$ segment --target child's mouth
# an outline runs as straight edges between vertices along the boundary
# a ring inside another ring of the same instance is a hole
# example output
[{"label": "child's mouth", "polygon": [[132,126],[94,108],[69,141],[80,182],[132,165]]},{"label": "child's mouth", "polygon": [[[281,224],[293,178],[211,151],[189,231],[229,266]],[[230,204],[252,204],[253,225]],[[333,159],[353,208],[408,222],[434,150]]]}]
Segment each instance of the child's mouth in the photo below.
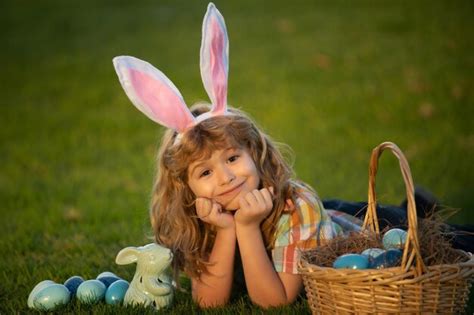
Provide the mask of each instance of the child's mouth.
[{"label": "child's mouth", "polygon": [[[226,208],[226,205],[230,205],[232,202],[238,195],[242,189],[244,185],[245,181],[236,186],[216,196],[216,201],[217,201],[224,207],[222,208]],[[233,211],[237,210],[236,208],[235,210],[229,209],[225,209],[228,211]]]},{"label": "child's mouth", "polygon": [[241,183],[234,187],[229,190],[226,191],[218,195],[218,197],[226,197],[231,195],[239,191],[242,186],[243,186],[244,182]]}]

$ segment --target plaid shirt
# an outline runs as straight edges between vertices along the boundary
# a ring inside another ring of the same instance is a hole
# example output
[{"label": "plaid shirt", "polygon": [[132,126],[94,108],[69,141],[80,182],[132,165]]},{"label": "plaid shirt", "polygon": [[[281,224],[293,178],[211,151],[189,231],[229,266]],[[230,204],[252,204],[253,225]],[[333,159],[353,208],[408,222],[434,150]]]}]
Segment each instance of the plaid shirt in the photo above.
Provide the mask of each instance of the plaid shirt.
[{"label": "plaid shirt", "polygon": [[358,230],[362,224],[362,221],[350,215],[334,210],[325,210],[321,201],[317,196],[308,190],[302,188],[296,192],[300,196],[304,196],[305,198],[297,197],[296,202],[295,209],[283,214],[280,218],[276,231],[277,236],[272,251],[272,259],[276,271],[294,274],[297,274],[297,265],[301,255],[301,251],[311,249],[338,235],[351,230]]}]

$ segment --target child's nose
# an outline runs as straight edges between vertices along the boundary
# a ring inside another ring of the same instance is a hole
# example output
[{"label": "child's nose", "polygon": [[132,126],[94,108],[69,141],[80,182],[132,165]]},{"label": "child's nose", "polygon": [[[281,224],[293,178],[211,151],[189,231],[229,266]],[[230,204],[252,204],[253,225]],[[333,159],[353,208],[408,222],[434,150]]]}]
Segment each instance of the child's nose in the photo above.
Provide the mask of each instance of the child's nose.
[{"label": "child's nose", "polygon": [[234,180],[235,179],[235,175],[234,173],[229,167],[223,166],[221,169],[220,173],[219,171],[219,176],[220,184],[223,185],[227,184]]}]

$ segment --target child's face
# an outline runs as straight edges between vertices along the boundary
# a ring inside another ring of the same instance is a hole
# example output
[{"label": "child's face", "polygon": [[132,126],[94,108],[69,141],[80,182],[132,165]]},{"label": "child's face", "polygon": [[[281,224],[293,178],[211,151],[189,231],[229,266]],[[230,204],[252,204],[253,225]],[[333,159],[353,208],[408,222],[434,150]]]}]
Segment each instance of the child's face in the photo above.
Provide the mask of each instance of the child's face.
[{"label": "child's face", "polygon": [[260,180],[256,166],[249,153],[244,149],[229,148],[227,149],[214,151],[209,159],[195,161],[188,166],[188,185],[196,197],[202,197],[210,199],[220,204],[226,210],[237,210],[239,207],[239,201],[240,197],[244,196],[249,192],[259,187]]}]

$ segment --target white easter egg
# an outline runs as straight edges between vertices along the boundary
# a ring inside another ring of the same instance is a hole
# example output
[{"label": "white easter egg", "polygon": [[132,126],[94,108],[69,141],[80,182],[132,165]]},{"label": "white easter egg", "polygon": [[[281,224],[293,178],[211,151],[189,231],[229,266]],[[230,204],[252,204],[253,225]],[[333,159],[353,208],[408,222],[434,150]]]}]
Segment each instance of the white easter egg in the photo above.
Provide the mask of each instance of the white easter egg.
[{"label": "white easter egg", "polygon": [[33,288],[33,289],[29,295],[28,299],[27,304],[29,308],[34,308],[33,302],[35,297],[39,291],[48,286],[49,286],[56,283],[51,280],[44,280],[40,282]]},{"label": "white easter egg", "polygon": [[95,278],[98,279],[104,277],[113,277],[120,278],[117,275],[109,271],[106,271],[101,273]]},{"label": "white easter egg", "polygon": [[56,309],[69,303],[71,295],[69,290],[63,285],[54,283],[50,285],[43,288],[34,296],[33,301],[34,308],[43,311],[52,311]]},{"label": "white easter egg", "polygon": [[395,249],[399,248],[397,249],[403,248],[404,245],[406,241],[407,236],[407,232],[403,230],[398,228],[388,230],[384,235],[383,238],[383,245],[386,250],[394,248]]},{"label": "white easter egg", "polygon": [[101,281],[93,279],[95,280],[87,280],[81,283],[77,289],[76,295],[77,299],[83,303],[88,304],[92,304],[96,303],[100,301],[105,297],[106,287]]}]

